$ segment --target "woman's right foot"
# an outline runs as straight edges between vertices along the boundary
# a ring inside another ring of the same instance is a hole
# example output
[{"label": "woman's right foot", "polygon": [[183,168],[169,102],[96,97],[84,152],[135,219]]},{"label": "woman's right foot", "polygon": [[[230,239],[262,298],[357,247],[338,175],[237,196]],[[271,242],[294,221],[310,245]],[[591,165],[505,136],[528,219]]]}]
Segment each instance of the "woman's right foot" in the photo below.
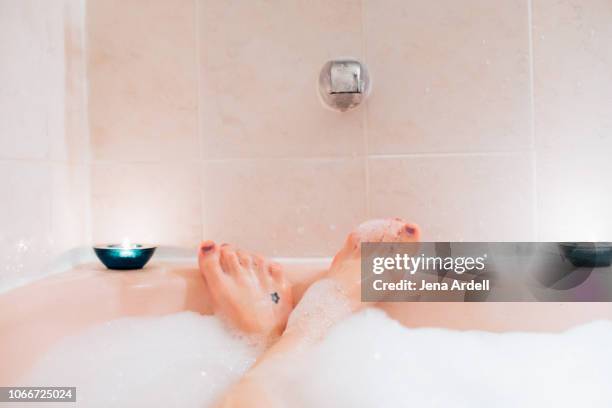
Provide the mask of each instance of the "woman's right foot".
[{"label": "woman's right foot", "polygon": [[321,278],[310,286],[291,314],[287,327],[295,338],[301,338],[314,340],[322,337],[329,327],[353,313],[368,305],[368,303],[361,302],[361,244],[365,242],[418,242],[420,233],[417,226],[396,218],[395,219],[373,220],[365,222],[348,235],[344,245],[334,258],[330,269]]},{"label": "woman's right foot", "polygon": [[418,242],[420,237],[419,227],[415,224],[409,223],[399,218],[392,218],[388,219],[377,219],[366,221],[349,234],[342,249],[335,256],[326,277],[335,281],[349,301],[355,311],[364,305],[360,300],[361,296],[361,244],[365,242],[392,242],[401,243]]}]

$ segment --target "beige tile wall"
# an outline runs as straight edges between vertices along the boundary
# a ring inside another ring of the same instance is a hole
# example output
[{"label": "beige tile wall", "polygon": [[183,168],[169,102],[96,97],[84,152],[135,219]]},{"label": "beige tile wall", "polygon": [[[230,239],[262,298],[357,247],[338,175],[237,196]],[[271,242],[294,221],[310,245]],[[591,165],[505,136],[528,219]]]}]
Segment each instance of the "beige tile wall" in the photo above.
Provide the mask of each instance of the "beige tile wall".
[{"label": "beige tile wall", "polygon": [[87,13],[89,101],[88,105],[93,165],[92,172],[92,218],[93,238],[94,242],[120,242],[123,238],[174,246],[195,246],[202,238],[200,181],[201,177],[201,142],[198,132],[198,72],[196,20],[196,3],[192,0],[88,0]]},{"label": "beige tile wall", "polygon": [[612,102],[612,2],[606,0],[566,1],[539,0],[533,2],[533,22],[535,131],[537,147],[537,194],[539,238],[543,240],[612,240]]},{"label": "beige tile wall", "polygon": [[338,0],[331,5],[327,0],[258,1],[199,1],[199,38],[202,141],[204,158],[226,159],[231,158],[342,157],[363,155],[363,114],[359,111],[341,115],[322,108],[316,90],[316,82],[322,63],[339,55],[363,57],[362,0]]},{"label": "beige tile wall", "polygon": [[124,238],[128,238],[133,242],[155,243],[170,246],[193,246],[199,242],[202,234],[200,191],[200,178],[201,166],[198,162],[176,163],[119,163],[99,162],[92,165],[92,207],[94,234],[95,242],[120,242]]},{"label": "beige tile wall", "polygon": [[[92,207],[94,240],[116,240],[126,235],[173,245],[194,246],[202,237],[230,241],[262,252],[282,256],[331,255],[353,224],[372,216],[401,216],[421,224],[425,239],[446,240],[612,239],[610,165],[612,90],[612,4],[607,0],[507,0],[496,2],[477,0],[432,2],[391,0],[290,1],[188,0],[91,0],[87,2],[89,113],[93,160]],[[361,57],[368,65],[373,82],[372,95],[365,105],[344,115],[323,109],[317,99],[316,81],[319,68],[328,59],[340,56]]]},{"label": "beige tile wall", "polygon": [[531,179],[531,156],[527,153],[487,153],[473,155],[451,154],[390,158],[374,158],[369,161],[370,177],[371,215],[382,218],[390,214],[399,214],[417,220],[423,228],[423,240],[437,241],[452,240],[464,241],[529,240],[533,238],[532,205],[534,199],[530,183],[524,182]]},{"label": "beige tile wall", "polygon": [[195,4],[193,0],[88,0],[87,13],[89,100],[89,118],[93,159],[97,161],[144,162],[179,162],[187,160],[198,160],[200,143],[197,130],[197,103],[198,89],[196,46]]},{"label": "beige tile wall", "polygon": [[204,206],[203,216],[205,236],[234,243],[267,254],[281,256],[291,255],[302,256],[310,254],[319,255],[333,254],[340,246],[345,232],[367,217],[365,189],[365,170],[362,159],[342,158],[311,159],[296,158],[288,159],[262,160],[258,159],[206,161],[203,168],[204,181],[202,186]]},{"label": "beige tile wall", "polygon": [[506,0],[495,2],[477,0],[441,1],[366,0],[365,19],[367,60],[375,86],[367,111],[369,154],[459,153],[478,152],[523,151],[531,147],[529,96],[529,64],[527,0]]},{"label": "beige tile wall", "polygon": [[54,259],[71,249],[86,244],[89,240],[89,144],[86,119],[85,98],[85,75],[83,17],[83,3],[78,0],[60,0],[51,2],[39,0],[0,0],[0,175],[0,200],[2,204],[0,214],[0,289],[32,279],[47,272]]}]

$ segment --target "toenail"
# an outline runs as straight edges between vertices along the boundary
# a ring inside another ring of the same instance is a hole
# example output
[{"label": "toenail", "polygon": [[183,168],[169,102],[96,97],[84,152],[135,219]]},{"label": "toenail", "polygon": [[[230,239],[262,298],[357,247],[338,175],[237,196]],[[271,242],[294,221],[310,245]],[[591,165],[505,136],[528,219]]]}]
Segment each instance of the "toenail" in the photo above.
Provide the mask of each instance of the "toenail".
[{"label": "toenail", "polygon": [[228,243],[223,243],[222,242],[221,247],[225,247],[229,245]]},{"label": "toenail", "polygon": [[214,243],[212,244],[206,245],[201,247],[201,251],[203,252],[207,252],[213,249],[214,249],[215,245]]},{"label": "toenail", "polygon": [[410,226],[406,226],[405,229],[408,233],[412,235],[415,234],[416,230],[415,228]]}]

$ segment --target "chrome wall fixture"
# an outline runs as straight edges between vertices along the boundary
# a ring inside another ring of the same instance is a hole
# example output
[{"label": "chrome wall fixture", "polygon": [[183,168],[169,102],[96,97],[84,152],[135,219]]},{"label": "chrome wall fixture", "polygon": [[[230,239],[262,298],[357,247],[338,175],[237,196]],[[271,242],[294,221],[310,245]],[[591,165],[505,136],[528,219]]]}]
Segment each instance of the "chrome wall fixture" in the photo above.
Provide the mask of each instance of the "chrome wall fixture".
[{"label": "chrome wall fixture", "polygon": [[324,105],[334,110],[343,112],[356,107],[366,98],[370,91],[371,86],[367,69],[364,64],[353,58],[340,58],[342,59],[333,60],[326,62],[320,71],[318,84],[319,94]]}]

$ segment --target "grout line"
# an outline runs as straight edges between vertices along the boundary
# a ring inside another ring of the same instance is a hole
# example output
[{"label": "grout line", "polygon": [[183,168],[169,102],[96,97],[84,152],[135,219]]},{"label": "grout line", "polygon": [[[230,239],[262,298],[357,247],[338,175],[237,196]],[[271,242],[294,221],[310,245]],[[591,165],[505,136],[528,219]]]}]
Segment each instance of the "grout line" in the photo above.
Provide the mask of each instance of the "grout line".
[{"label": "grout line", "polygon": [[197,133],[199,152],[198,156],[200,161],[198,175],[198,186],[200,202],[200,238],[204,240],[204,218],[205,210],[203,186],[203,161],[204,155],[203,151],[204,147],[203,141],[202,122],[202,83],[201,79],[202,67],[202,61],[201,44],[200,40],[201,36],[200,28],[201,24],[201,20],[200,16],[201,12],[200,7],[201,7],[200,0],[194,0],[195,8],[195,27],[196,61],[197,107]]},{"label": "grout line", "polygon": [[89,243],[93,242],[93,223],[92,200],[93,190],[92,186],[93,182],[93,175],[92,158],[93,158],[89,111],[89,88],[90,84],[89,77],[89,49],[87,25],[87,0],[81,0],[81,19],[82,29],[81,38],[83,50],[82,59],[83,66],[82,71],[83,89],[82,102],[84,106],[83,112],[84,118],[83,117],[87,143],[86,159],[87,171],[87,187],[86,195],[87,199],[86,212],[86,229],[85,234]]},{"label": "grout line", "polygon": [[202,160],[196,159],[186,159],[182,160],[178,159],[164,160],[126,160],[104,159],[96,159],[90,163],[96,165],[105,164],[128,165],[166,165],[170,166],[181,165],[188,165],[193,164],[202,163]]},{"label": "grout line", "polygon": [[82,7],[82,11],[81,15],[82,19],[82,31],[81,38],[83,49],[83,68],[82,72],[83,76],[83,95],[82,95],[84,106],[84,123],[87,134],[87,153],[86,162],[91,163],[93,156],[91,141],[90,121],[89,110],[90,83],[89,78],[89,46],[87,26],[87,0],[81,0]]},{"label": "grout line", "polygon": [[72,165],[88,165],[105,164],[128,165],[178,165],[204,163],[237,162],[278,161],[278,162],[297,161],[302,162],[315,161],[350,161],[360,159],[376,160],[393,159],[420,158],[457,157],[503,156],[509,156],[519,154],[532,153],[533,149],[520,149],[516,150],[500,151],[464,152],[460,151],[452,152],[418,152],[391,154],[353,155],[327,156],[295,156],[275,157],[271,156],[251,157],[231,157],[223,158],[191,159],[179,160],[181,159],[163,160],[119,160],[93,159],[89,161],[82,161],[74,162],[58,159],[50,160],[42,158],[4,158],[0,157],[0,162],[45,162]]},{"label": "grout line", "polygon": [[538,213],[538,199],[537,176],[537,149],[535,123],[534,67],[534,54],[533,31],[533,5],[532,0],[527,0],[528,37],[529,73],[529,98],[530,120],[531,144],[532,152],[531,156],[532,190],[532,227],[533,235],[535,240],[539,240]]},{"label": "grout line", "polygon": [[528,81],[529,85],[529,96],[530,124],[531,148],[535,149],[536,145],[535,140],[535,125],[534,121],[535,117],[534,88],[534,67],[533,54],[534,56],[533,47],[533,28],[532,5],[532,0],[527,0],[528,14],[527,13],[528,27],[528,48],[529,70],[529,77]]},{"label": "grout line", "polygon": [[420,158],[452,157],[495,156],[506,156],[520,154],[530,153],[533,149],[517,149],[519,150],[500,151],[464,152],[460,151],[452,152],[418,152],[391,154],[377,154],[349,156],[302,156],[280,157],[271,157],[267,156],[257,157],[240,157],[214,158],[204,159],[203,162],[245,161],[243,162],[256,161],[344,161],[348,161],[362,158],[370,160],[385,159]]},{"label": "grout line", "polygon": [[518,149],[520,150],[498,151],[466,152],[416,152],[401,154],[380,154],[370,155],[369,158],[374,160],[381,159],[391,159],[414,158],[423,158],[464,157],[497,156],[509,156],[519,154],[530,153],[532,149]]},{"label": "grout line", "polygon": [[[371,211],[371,200],[370,177],[369,152],[369,123],[368,119],[369,115],[369,95],[365,100],[362,112],[362,125],[363,143],[365,187],[364,191],[365,195],[366,217],[369,218],[372,216]],[[361,0],[361,17],[362,39],[362,57],[365,65],[369,70],[368,63],[367,37],[366,10],[366,0]],[[370,87],[372,83],[370,77]]]},{"label": "grout line", "polygon": [[79,166],[88,165],[92,163],[90,161],[82,160],[75,161],[75,160],[56,159],[40,158],[20,158],[0,157],[0,162],[5,162],[28,163],[38,163],[61,164],[73,166]]},{"label": "grout line", "polygon": [[200,0],[193,0],[195,7],[195,41],[196,51],[195,49],[196,67],[197,105],[197,132],[199,152],[198,156],[200,161],[204,158],[203,150],[202,131],[202,123],[201,114],[202,109],[201,105],[202,93],[201,87],[202,83],[201,78],[201,57],[202,57],[200,48],[201,44],[200,39]]},{"label": "grout line", "polygon": [[[365,188],[365,195],[366,215],[369,219],[372,216],[371,211],[371,200],[370,175],[370,171],[369,156],[364,156]],[[367,139],[367,134],[366,137]]]}]

